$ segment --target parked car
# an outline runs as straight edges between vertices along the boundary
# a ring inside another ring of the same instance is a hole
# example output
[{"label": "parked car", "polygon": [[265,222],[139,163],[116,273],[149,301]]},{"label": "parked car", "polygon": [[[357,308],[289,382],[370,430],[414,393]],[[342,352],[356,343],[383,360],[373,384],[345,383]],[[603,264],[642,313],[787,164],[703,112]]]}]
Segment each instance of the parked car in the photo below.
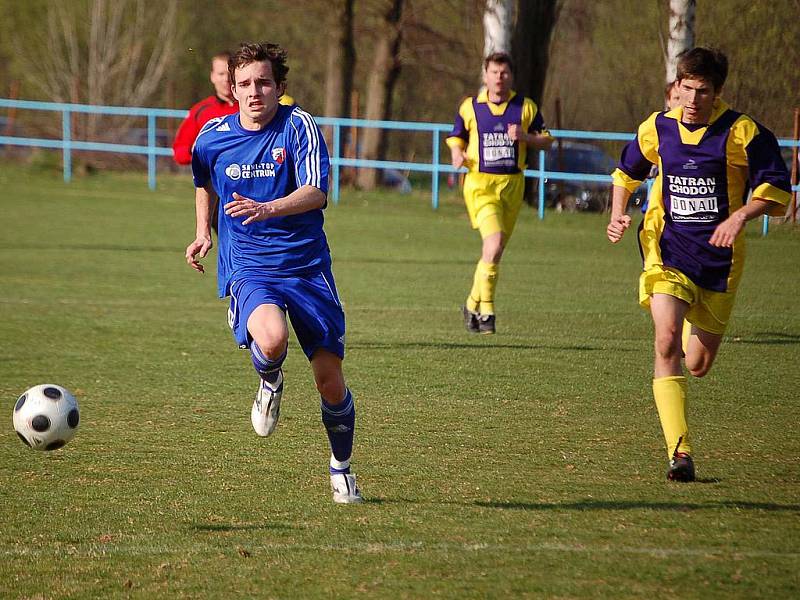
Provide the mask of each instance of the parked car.
[{"label": "parked car", "polygon": [[[562,180],[546,179],[545,184],[545,196],[547,205],[557,209],[569,211],[580,210],[602,211],[606,209],[610,200],[610,183],[574,180]],[[546,160],[547,171],[555,171],[599,175],[609,175],[615,167],[615,161],[600,147],[593,144],[563,141],[559,151],[559,143],[554,144],[548,152]]]}]

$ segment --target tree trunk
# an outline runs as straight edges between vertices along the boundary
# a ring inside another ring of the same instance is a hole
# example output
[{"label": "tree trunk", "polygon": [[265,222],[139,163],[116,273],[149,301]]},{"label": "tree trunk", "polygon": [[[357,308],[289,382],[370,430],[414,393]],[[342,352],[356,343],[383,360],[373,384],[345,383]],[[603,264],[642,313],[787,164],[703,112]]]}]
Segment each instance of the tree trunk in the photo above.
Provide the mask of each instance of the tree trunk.
[{"label": "tree trunk", "polygon": [[[541,109],[542,98],[549,62],[550,40],[563,3],[558,0],[518,0],[518,18],[515,24],[512,40],[512,57],[514,61],[514,75],[515,91],[520,94],[532,98]],[[526,179],[525,190],[525,200],[532,204],[536,193],[537,185],[543,184],[534,179]],[[538,166],[538,152],[529,151],[527,161],[529,169]]]},{"label": "tree trunk", "polygon": [[692,48],[694,44],[695,14],[696,0],[670,0],[669,33],[666,62],[666,83],[675,82],[678,57],[681,52]]},{"label": "tree trunk", "polygon": [[541,103],[549,61],[549,52],[551,36],[560,12],[562,4],[559,0],[518,0],[518,17],[515,24],[512,40],[512,54],[515,69],[514,78],[516,91]]},{"label": "tree trunk", "polygon": [[330,117],[348,117],[350,113],[350,102],[353,86],[353,75],[356,61],[353,25],[353,14],[354,0],[338,0],[331,4],[331,16],[328,42],[326,92],[324,115]]},{"label": "tree trunk", "polygon": [[494,52],[511,52],[512,25],[514,21],[514,10],[515,0],[487,0],[483,17],[484,33],[484,58]]},{"label": "tree trunk", "polygon": [[[373,64],[368,80],[365,118],[372,120],[391,120],[393,91],[401,69],[399,54],[402,36],[402,16],[403,0],[393,0],[391,9],[385,15],[383,33],[376,44]],[[385,157],[387,131],[383,129],[366,128],[363,135],[361,158],[369,160],[381,159]],[[373,190],[379,182],[378,171],[374,169],[360,168],[357,177],[357,183],[360,188],[367,190]]]}]

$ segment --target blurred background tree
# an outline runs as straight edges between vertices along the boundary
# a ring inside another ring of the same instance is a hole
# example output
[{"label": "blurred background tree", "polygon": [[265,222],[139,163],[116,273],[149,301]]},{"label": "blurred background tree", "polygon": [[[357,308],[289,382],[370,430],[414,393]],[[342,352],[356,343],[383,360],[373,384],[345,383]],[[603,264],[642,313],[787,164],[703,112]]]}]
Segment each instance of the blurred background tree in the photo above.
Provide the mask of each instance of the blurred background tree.
[{"label": "blurred background tree", "polygon": [[[451,122],[460,99],[476,92],[485,39],[483,22],[486,0],[403,0],[402,31],[389,62],[374,61],[386,39],[386,17],[399,0],[143,0],[29,0],[22,2],[0,1],[0,96],[30,99],[176,108],[187,108],[212,91],[208,78],[210,56],[224,49],[234,50],[240,41],[266,40],[280,43],[289,50],[288,92],[310,113],[364,117],[376,96],[366,86],[379,68],[393,70],[391,90],[379,113],[394,120]],[[561,105],[561,128],[631,131],[651,112],[661,108],[670,0],[602,0],[514,0],[512,42],[521,90],[537,100],[550,127],[555,127],[556,101]],[[782,136],[791,135],[791,109],[800,104],[798,74],[800,62],[800,1],[775,0],[765,3],[742,0],[696,3],[695,43],[716,46],[728,54],[732,69],[723,96],[736,108],[747,112]],[[412,134],[394,133],[377,141],[378,155],[391,159],[412,160],[430,155],[429,140]],[[78,134],[110,132],[87,118]],[[159,124],[173,130],[178,121]]]}]

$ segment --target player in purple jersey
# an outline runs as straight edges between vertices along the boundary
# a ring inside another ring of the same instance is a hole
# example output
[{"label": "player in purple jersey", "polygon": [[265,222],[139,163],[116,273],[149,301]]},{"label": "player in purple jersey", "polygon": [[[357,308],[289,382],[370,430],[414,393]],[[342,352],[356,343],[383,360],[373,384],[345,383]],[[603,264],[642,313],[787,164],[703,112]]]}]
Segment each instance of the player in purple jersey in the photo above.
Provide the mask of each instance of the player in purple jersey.
[{"label": "player in purple jersey", "polygon": [[789,177],[773,133],[749,117],[733,110],[719,97],[728,72],[727,58],[715,49],[695,48],[681,55],[677,68],[678,107],[654,114],[639,127],[637,138],[624,148],[618,169],[613,173],[613,203],[606,236],[613,244],[620,241],[632,220],[624,211],[630,196],[654,164],[660,169],[638,239],[645,266],[639,282],[639,303],[651,311],[655,334],[655,351],[653,391],[670,462],[666,478],[676,481],[694,481],[695,470],[686,417],[687,387],[681,361],[695,378],[707,375],[717,354],[733,305],[744,262],[745,222],[765,214],[783,215],[790,196]]},{"label": "player in purple jersey", "polygon": [[309,360],[321,399],[321,411],[331,448],[329,473],[335,503],[361,503],[362,497],[350,468],[355,425],[355,404],[343,377],[345,318],[330,268],[330,254],[323,228],[322,210],[326,205],[329,160],[325,143],[313,118],[300,108],[279,104],[286,87],[286,53],[278,44],[243,44],[228,62],[233,94],[239,103],[239,113],[210,121],[199,134],[193,151],[192,166],[196,190],[196,239],[186,248],[186,260],[194,270],[205,272],[200,260],[211,250],[210,210],[219,197],[224,210],[219,215],[218,289],[220,297],[230,296],[229,323],[239,346],[248,349],[260,381],[251,412],[252,425],[259,436],[269,436],[277,426],[284,383],[282,367],[288,348],[287,314],[299,342]]},{"label": "player in purple jersey", "polygon": [[484,61],[483,78],[485,89],[475,97],[468,97],[461,102],[451,132],[445,141],[451,150],[451,161],[454,168],[467,167],[463,190],[465,204],[473,228],[478,230],[482,239],[481,256],[474,271],[472,286],[461,310],[465,327],[470,333],[494,334],[496,330],[495,295],[500,261],[513,231],[522,205],[524,189],[524,170],[526,166],[528,149],[548,149],[553,141],[536,104],[531,99],[518,94],[512,89],[513,75],[511,59],[507,53],[498,52],[489,55]]}]

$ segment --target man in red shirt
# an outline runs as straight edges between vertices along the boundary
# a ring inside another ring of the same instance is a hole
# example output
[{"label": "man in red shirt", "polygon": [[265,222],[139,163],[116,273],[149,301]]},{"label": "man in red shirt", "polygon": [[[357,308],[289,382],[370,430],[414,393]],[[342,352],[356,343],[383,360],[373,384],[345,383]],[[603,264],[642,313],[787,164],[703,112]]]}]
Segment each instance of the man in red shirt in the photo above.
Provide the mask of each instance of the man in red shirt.
[{"label": "man in red shirt", "polygon": [[196,138],[203,125],[213,118],[238,113],[238,104],[233,97],[228,73],[228,62],[230,54],[224,51],[212,57],[212,65],[210,75],[210,80],[214,86],[215,94],[200,101],[191,108],[189,114],[181,124],[177,132],[173,147],[173,153],[175,162],[182,165],[191,165],[191,153]]}]

